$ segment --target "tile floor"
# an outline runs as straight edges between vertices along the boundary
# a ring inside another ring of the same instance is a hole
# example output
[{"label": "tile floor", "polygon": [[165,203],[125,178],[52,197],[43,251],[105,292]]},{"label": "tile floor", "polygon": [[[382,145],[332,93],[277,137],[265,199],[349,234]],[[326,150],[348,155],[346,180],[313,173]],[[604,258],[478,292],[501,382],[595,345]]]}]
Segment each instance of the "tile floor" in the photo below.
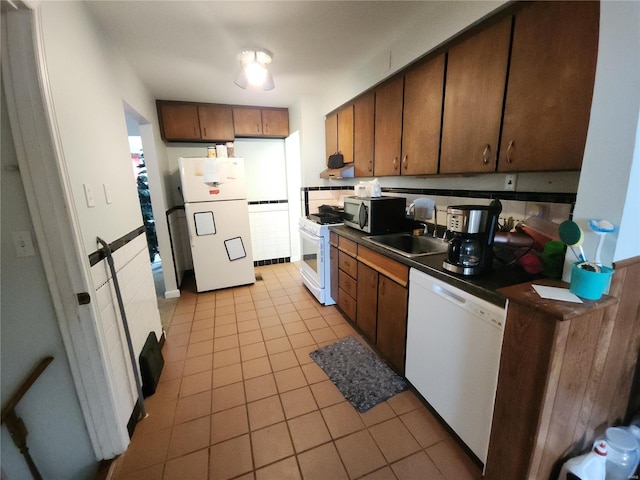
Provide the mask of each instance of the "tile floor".
[{"label": "tile floor", "polygon": [[127,452],[116,460],[111,479],[120,480],[141,479],[220,480],[227,479],[258,480],[313,479],[324,480],[357,479],[377,480],[396,479],[461,480],[482,478],[478,468],[411,391],[401,393],[363,414],[358,413],[344,398],[324,373],[309,357],[309,352],[347,336],[362,339],[336,309],[319,305],[302,284],[295,263],[256,268],[262,279],[254,285],[201,294],[188,287],[184,289],[167,330],[163,353],[165,365],[156,393],[145,400],[148,417],[138,424]]}]

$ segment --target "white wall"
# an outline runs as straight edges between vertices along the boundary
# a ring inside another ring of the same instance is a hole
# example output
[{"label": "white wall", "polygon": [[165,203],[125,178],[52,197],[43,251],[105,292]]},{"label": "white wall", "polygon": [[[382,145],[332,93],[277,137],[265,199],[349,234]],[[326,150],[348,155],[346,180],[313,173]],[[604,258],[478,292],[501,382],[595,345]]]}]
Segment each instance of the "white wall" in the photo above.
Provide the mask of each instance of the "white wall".
[{"label": "white wall", "polygon": [[[27,231],[35,242],[31,218],[17,165],[17,158],[10,131],[3,85],[0,106],[1,148],[1,249],[1,352],[1,400],[3,406],[36,365],[48,355],[55,358],[17,406],[16,412],[24,421],[29,432],[28,441],[30,452],[43,478],[62,479],[88,479],[94,477],[97,465],[76,393],[40,256],[17,257],[11,241],[11,232]],[[2,425],[1,451],[3,478],[10,479],[31,478],[23,457],[13,443],[5,426]]]}]

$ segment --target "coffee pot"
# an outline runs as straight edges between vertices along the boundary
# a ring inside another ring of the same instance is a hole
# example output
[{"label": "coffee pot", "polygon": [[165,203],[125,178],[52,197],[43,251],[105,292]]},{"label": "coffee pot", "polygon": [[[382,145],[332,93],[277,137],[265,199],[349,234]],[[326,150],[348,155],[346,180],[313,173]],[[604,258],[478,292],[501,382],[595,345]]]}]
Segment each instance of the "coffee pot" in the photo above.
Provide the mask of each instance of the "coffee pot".
[{"label": "coffee pot", "polygon": [[502,210],[502,206],[499,200],[493,200],[489,206],[470,205],[450,206],[447,210],[447,230],[453,234],[449,242],[447,259],[443,263],[443,268],[454,273],[465,275],[476,275],[487,271],[492,268],[493,258],[493,241],[497,230],[498,218]]}]

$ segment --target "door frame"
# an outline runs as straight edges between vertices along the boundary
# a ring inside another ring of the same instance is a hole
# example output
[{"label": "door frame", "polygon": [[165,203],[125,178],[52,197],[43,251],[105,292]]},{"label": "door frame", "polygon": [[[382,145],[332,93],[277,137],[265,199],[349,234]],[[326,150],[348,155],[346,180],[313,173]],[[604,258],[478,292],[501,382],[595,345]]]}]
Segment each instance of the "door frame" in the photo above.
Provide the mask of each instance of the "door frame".
[{"label": "door frame", "polygon": [[78,399],[96,458],[109,459],[125,451],[130,441],[126,425],[120,425],[113,376],[107,361],[108,356],[99,326],[100,316],[95,302],[79,306],[77,294],[83,292],[95,293],[88,260],[88,255],[83,246],[80,222],[74,205],[64,152],[59,132],[47,74],[43,44],[42,25],[39,8],[17,4],[18,9],[2,13],[2,53],[3,63],[2,72],[7,101],[7,108],[21,176],[37,242],[37,248],[42,260],[57,319]]}]

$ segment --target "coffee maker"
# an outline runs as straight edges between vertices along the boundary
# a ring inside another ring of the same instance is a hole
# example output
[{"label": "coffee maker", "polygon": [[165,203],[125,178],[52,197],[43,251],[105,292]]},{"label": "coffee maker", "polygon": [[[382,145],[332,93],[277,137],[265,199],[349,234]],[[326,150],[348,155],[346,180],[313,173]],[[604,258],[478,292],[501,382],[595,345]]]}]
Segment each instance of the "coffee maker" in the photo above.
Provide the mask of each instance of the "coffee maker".
[{"label": "coffee maker", "polygon": [[489,206],[471,205],[451,206],[447,208],[447,231],[453,234],[449,242],[447,259],[443,263],[443,268],[451,272],[464,275],[478,275],[491,269],[493,261],[493,243],[498,224],[498,217],[502,210],[502,206],[499,200],[493,200]]}]

